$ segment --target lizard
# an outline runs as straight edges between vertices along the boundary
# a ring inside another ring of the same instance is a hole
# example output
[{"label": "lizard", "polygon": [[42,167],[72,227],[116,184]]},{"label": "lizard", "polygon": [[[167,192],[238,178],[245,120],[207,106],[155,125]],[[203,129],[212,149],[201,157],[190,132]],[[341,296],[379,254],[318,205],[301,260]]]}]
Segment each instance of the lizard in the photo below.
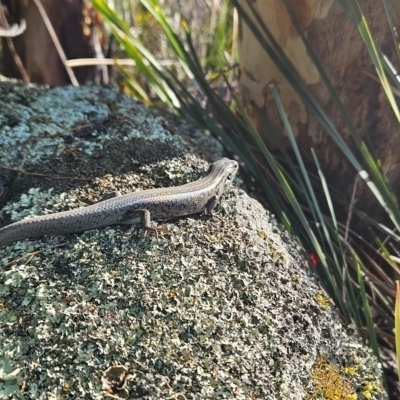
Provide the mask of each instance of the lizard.
[{"label": "lizard", "polygon": [[142,223],[147,231],[155,232],[166,231],[165,227],[151,227],[151,220],[169,219],[204,212],[211,215],[226,187],[231,184],[238,170],[238,163],[227,158],[223,158],[211,164],[207,175],[199,180],[175,187],[150,189],[121,195],[117,191],[105,196],[97,203],[81,208],[24,219],[6,226],[0,229],[0,248],[19,240],[47,235],[62,235],[80,232],[117,224],[135,224]]}]

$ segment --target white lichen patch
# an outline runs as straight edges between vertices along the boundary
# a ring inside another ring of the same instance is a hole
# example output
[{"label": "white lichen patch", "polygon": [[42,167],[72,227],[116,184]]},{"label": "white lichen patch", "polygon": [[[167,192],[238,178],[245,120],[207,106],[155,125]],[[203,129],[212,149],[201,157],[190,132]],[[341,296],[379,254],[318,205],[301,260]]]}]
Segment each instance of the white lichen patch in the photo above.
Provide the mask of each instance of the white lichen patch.
[{"label": "white lichen patch", "polygon": [[39,188],[30,188],[26,194],[22,194],[19,201],[17,202],[10,203],[3,208],[0,214],[5,215],[9,215],[12,221],[19,221],[27,217],[32,217],[45,214],[50,212],[52,213],[67,210],[65,209],[73,208],[76,203],[76,197],[71,192],[67,197],[66,193],[55,195],[52,188],[45,191],[43,191]]},{"label": "white lichen patch", "polygon": [[0,357],[0,398],[9,398],[12,394],[16,392],[21,383],[22,379],[20,373],[20,369],[13,367],[8,358],[4,357]]}]

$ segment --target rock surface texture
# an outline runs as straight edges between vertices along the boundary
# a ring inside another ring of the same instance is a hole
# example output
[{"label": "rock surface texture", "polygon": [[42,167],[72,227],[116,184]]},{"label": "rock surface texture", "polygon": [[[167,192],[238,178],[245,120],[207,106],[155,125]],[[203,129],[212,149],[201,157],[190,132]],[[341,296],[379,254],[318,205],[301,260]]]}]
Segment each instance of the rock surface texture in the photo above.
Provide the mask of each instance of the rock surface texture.
[{"label": "rock surface texture", "polygon": [[[103,399],[109,394],[116,398],[173,399],[387,399],[380,379],[381,367],[353,330],[343,327],[336,313],[311,277],[295,242],[260,204],[236,186],[226,191],[213,218],[197,215],[159,223],[171,229],[158,237],[147,235],[137,226],[117,226],[58,237],[46,237],[18,242],[0,250],[0,399]],[[156,187],[174,186],[198,179],[206,173],[208,164],[196,156],[212,161],[222,156],[219,143],[169,116],[164,116],[110,90],[97,87],[52,89],[0,83],[0,177],[4,188],[0,226],[30,216],[52,213],[92,204],[114,189],[124,193]]]}]

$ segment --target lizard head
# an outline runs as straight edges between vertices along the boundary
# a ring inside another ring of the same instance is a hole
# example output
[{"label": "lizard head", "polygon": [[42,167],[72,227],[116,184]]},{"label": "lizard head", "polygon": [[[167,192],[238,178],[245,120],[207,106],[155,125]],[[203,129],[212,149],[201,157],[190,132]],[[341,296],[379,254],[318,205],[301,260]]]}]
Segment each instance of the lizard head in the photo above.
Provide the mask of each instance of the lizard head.
[{"label": "lizard head", "polygon": [[217,161],[210,165],[210,175],[214,175],[215,177],[219,178],[219,180],[222,184],[222,190],[233,182],[234,179],[238,170],[239,164],[235,161],[227,158],[223,158]]}]

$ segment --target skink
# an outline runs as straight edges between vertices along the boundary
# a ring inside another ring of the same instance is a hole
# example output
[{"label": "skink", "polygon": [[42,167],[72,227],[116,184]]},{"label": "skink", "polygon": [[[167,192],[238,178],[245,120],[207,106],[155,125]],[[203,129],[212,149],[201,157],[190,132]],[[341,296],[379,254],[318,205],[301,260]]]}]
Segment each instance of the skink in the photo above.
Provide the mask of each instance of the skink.
[{"label": "skink", "polygon": [[226,186],[232,182],[238,169],[238,162],[224,158],[212,164],[211,163],[208,175],[194,182],[175,187],[146,190],[113,197],[89,206],[73,210],[40,216],[22,220],[4,227],[0,229],[0,248],[19,240],[47,235],[62,235],[94,229],[116,224],[133,224],[142,222],[147,230],[154,231],[164,231],[165,229],[151,227],[150,221],[171,218],[188,215],[204,211],[210,215],[217,204]]}]

